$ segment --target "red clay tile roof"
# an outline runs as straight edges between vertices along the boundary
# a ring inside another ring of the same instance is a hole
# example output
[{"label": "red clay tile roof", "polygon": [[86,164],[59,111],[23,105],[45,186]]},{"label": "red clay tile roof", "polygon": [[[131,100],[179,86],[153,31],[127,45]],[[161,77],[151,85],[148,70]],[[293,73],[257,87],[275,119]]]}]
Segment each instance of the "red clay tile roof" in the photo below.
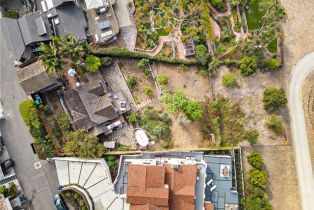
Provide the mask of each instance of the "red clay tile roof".
[{"label": "red clay tile roof", "polygon": [[205,206],[204,204],[205,210],[214,210],[214,204],[209,202],[205,202]]},{"label": "red clay tile roof", "polygon": [[[173,169],[172,165],[156,166],[152,166],[129,164],[128,167],[128,179],[127,202],[131,204],[131,210],[154,210],[159,208],[161,210],[191,210],[195,209],[194,199],[195,197],[195,190],[197,171],[197,167],[194,165],[179,165],[177,169]],[[166,183],[170,188],[164,188]]]},{"label": "red clay tile roof", "polygon": [[136,165],[130,164],[128,167],[128,181],[127,198],[127,202],[131,204],[140,204],[138,205],[150,204],[159,206],[163,206],[167,207],[168,205],[169,193],[169,189],[164,187],[165,179],[165,167],[161,166],[150,166],[148,167],[144,165]]}]

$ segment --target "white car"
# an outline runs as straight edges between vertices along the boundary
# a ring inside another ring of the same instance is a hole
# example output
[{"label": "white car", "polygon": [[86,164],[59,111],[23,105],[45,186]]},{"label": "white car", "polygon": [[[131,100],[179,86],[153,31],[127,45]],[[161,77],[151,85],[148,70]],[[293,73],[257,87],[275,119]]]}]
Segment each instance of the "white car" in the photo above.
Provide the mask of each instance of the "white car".
[{"label": "white car", "polygon": [[5,119],[2,105],[1,100],[0,101],[0,120],[3,119]]}]

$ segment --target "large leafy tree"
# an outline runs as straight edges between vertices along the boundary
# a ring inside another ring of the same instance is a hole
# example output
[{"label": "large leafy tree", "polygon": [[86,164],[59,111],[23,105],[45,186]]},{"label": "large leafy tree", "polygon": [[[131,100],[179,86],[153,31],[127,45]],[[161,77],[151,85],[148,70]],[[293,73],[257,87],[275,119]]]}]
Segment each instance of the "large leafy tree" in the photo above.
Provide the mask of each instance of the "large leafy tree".
[{"label": "large leafy tree", "polygon": [[86,158],[99,158],[103,156],[105,152],[105,149],[103,145],[99,143],[97,137],[92,136],[83,130],[79,130],[72,132],[68,132],[65,136],[65,138],[64,153],[69,156],[79,157]]}]

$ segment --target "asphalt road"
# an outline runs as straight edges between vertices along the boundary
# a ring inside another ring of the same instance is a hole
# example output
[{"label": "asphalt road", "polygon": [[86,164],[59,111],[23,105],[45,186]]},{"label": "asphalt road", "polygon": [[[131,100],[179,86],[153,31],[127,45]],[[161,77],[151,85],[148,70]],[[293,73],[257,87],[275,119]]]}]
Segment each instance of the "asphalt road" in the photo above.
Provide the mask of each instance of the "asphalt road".
[{"label": "asphalt road", "polygon": [[307,132],[305,123],[305,119],[303,107],[302,96],[302,87],[303,81],[310,72],[314,70],[314,52],[307,55],[300,60],[296,65],[293,70],[289,86],[289,107],[291,122],[291,129],[294,147],[298,180],[299,187],[302,207],[303,210],[314,210],[314,179],[312,171],[312,168],[308,143]]},{"label": "asphalt road", "polygon": [[41,167],[37,170],[34,164],[39,161],[37,157],[33,152],[30,144],[33,140],[19,114],[18,108],[20,101],[27,99],[27,96],[17,81],[13,60],[2,35],[1,30],[0,35],[0,96],[6,117],[7,118],[0,123],[0,128],[8,151],[11,157],[15,162],[15,171],[25,195],[31,200],[32,208],[30,209],[39,210],[54,210],[56,209],[52,201],[53,194],[55,193],[55,188],[58,182],[55,167],[47,164],[46,161],[41,161]]}]

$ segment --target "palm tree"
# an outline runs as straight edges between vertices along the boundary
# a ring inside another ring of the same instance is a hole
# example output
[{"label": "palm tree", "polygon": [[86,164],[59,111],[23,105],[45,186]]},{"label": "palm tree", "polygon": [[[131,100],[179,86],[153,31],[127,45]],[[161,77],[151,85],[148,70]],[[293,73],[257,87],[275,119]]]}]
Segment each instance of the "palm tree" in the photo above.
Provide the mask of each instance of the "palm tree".
[{"label": "palm tree", "polygon": [[58,46],[57,44],[59,37],[53,37],[49,45],[42,43],[40,45],[40,54],[39,59],[42,60],[43,63],[46,68],[47,73],[50,75],[58,74],[61,72],[58,72],[62,69],[64,61],[63,55],[59,52]]},{"label": "palm tree", "polygon": [[60,53],[64,55],[65,57],[69,54],[71,58],[74,63],[76,63],[80,56],[82,56],[84,53],[84,49],[82,41],[78,39],[75,39],[69,32],[63,39],[62,37],[58,43],[60,48]]}]

